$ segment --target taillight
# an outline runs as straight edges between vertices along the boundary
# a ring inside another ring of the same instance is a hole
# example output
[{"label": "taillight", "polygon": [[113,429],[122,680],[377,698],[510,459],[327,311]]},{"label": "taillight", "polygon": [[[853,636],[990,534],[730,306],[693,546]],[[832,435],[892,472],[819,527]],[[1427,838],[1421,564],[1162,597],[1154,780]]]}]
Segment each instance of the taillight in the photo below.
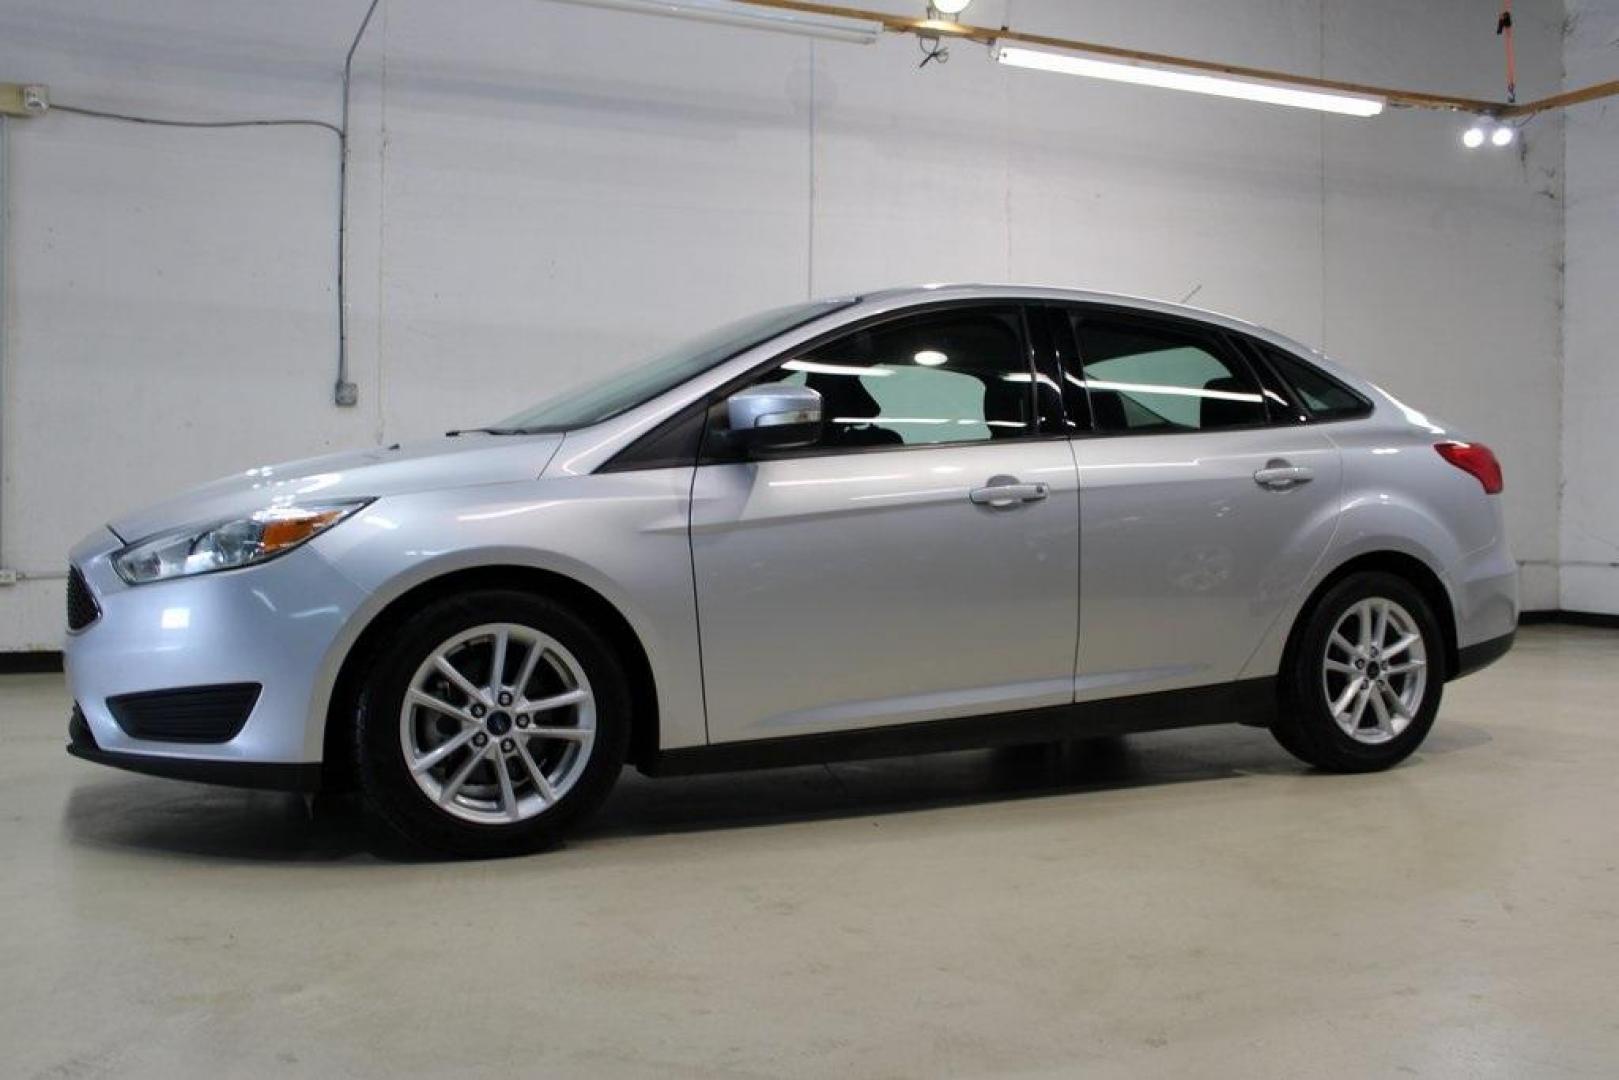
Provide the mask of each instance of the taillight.
[{"label": "taillight", "polygon": [[1439,454],[1452,464],[1475,477],[1489,495],[1500,493],[1503,488],[1503,473],[1499,462],[1493,452],[1484,444],[1449,441],[1434,444]]}]

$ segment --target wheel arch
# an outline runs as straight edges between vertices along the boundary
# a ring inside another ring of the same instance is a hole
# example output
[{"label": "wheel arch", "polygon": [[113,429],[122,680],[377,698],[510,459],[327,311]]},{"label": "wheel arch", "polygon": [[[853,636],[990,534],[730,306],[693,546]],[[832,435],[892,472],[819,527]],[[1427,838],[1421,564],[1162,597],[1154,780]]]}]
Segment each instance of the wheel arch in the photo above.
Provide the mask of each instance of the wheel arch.
[{"label": "wheel arch", "polygon": [[645,646],[625,615],[597,590],[563,573],[524,565],[489,565],[449,571],[413,585],[374,614],[350,645],[338,669],[325,709],[322,760],[323,787],[341,789],[352,786],[355,762],[352,740],[348,738],[369,662],[393,630],[415,612],[440,599],[480,588],[516,589],[552,598],[570,606],[606,636],[627,668],[632,714],[628,764],[649,760],[659,746],[659,708],[655,678]]},{"label": "wheel arch", "polygon": [[1430,565],[1414,555],[1396,550],[1379,550],[1359,554],[1345,561],[1324,576],[1299,608],[1293,620],[1282,655],[1282,671],[1291,663],[1304,625],[1320,600],[1330,589],[1349,576],[1363,572],[1385,572],[1406,580],[1421,593],[1431,606],[1439,622],[1443,643],[1446,679],[1452,678],[1459,667],[1459,649],[1454,605],[1442,578]]}]

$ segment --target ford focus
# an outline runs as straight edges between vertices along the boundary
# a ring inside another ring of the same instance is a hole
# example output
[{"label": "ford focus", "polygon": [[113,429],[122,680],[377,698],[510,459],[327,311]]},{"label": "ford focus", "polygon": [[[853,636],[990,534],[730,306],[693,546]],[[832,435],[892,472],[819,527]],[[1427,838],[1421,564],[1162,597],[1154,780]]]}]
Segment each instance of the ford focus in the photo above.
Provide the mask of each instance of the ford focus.
[{"label": "ford focus", "polygon": [[625,764],[661,776],[1226,723],[1264,726],[1292,754],[1325,771],[1386,769],[1411,755],[1433,726],[1445,684],[1505,654],[1517,627],[1516,570],[1502,525],[1502,471],[1492,452],[1286,337],[1240,321],[1158,302],[1055,289],[956,286],[893,290],[760,313],[487,427],[428,441],[255,468],[109,522],[71,552],[65,665],[74,702],[68,750],[86,760],[175,778],[272,788],[356,787],[378,816],[419,845],[461,855],[507,854],[544,848],[602,802]]}]

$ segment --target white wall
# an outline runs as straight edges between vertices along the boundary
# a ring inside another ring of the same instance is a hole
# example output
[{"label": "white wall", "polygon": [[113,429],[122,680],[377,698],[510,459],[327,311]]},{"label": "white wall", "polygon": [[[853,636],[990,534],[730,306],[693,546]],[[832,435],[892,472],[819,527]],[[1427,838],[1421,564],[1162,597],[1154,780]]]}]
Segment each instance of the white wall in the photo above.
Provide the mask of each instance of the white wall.
[{"label": "white wall", "polygon": [[[717,320],[808,295],[943,278],[1042,281],[1183,299],[1266,323],[1315,344],[1498,447],[1509,468],[1507,507],[1531,607],[1556,605],[1562,144],[1560,122],[1536,124],[1522,153],[1465,153],[1455,117],[1398,111],[1363,122],[998,69],[976,46],[956,45],[951,63],[918,71],[915,42],[892,37],[868,49],[523,0],[463,4],[385,0],[358,60],[350,232],[351,351],[361,406],[333,407],[333,138],[316,130],[182,131],[113,124],[61,114],[11,124],[0,503],[0,562],[31,574],[59,572],[70,543],[121,509],[219,473],[339,446],[418,436],[493,417]],[[88,0],[0,0],[0,78],[48,82],[59,102],[182,116],[335,116],[338,66],[364,0],[225,5],[177,0],[111,7]],[[1499,46],[1476,0],[1250,0],[1212,5],[1195,0],[1014,0],[1018,27],[1347,78],[1498,97]],[[61,581],[34,580],[0,591],[0,649],[56,646]],[[1520,78],[1528,96],[1560,88],[1560,4],[1519,3]],[[978,0],[973,18],[998,24],[1006,3]]]},{"label": "white wall", "polygon": [[[1615,462],[1619,460],[1619,297],[1619,98],[1573,107],[1566,119],[1566,276],[1564,401],[1561,607],[1570,610],[1619,615],[1619,484],[1614,483]],[[1570,89],[1614,78],[1619,69],[1619,11],[1610,0],[1570,0],[1570,29],[1565,52],[1565,77]]]}]

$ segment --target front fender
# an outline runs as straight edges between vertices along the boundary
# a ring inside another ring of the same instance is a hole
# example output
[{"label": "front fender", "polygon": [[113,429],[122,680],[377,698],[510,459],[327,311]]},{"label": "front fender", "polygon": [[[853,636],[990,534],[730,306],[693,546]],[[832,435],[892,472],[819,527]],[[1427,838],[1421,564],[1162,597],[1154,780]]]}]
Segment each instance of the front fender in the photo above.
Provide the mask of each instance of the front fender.
[{"label": "front fender", "polygon": [[564,576],[600,594],[624,616],[645,650],[657,688],[662,749],[705,744],[707,739],[702,701],[695,604],[688,536],[691,469],[680,468],[543,479],[423,493],[380,500],[343,527],[316,539],[320,554],[366,594],[327,650],[312,689],[307,737],[313,757],[320,756],[328,708],[343,662],[366,628],[393,602],[417,587],[449,574],[484,567],[517,566]]}]

